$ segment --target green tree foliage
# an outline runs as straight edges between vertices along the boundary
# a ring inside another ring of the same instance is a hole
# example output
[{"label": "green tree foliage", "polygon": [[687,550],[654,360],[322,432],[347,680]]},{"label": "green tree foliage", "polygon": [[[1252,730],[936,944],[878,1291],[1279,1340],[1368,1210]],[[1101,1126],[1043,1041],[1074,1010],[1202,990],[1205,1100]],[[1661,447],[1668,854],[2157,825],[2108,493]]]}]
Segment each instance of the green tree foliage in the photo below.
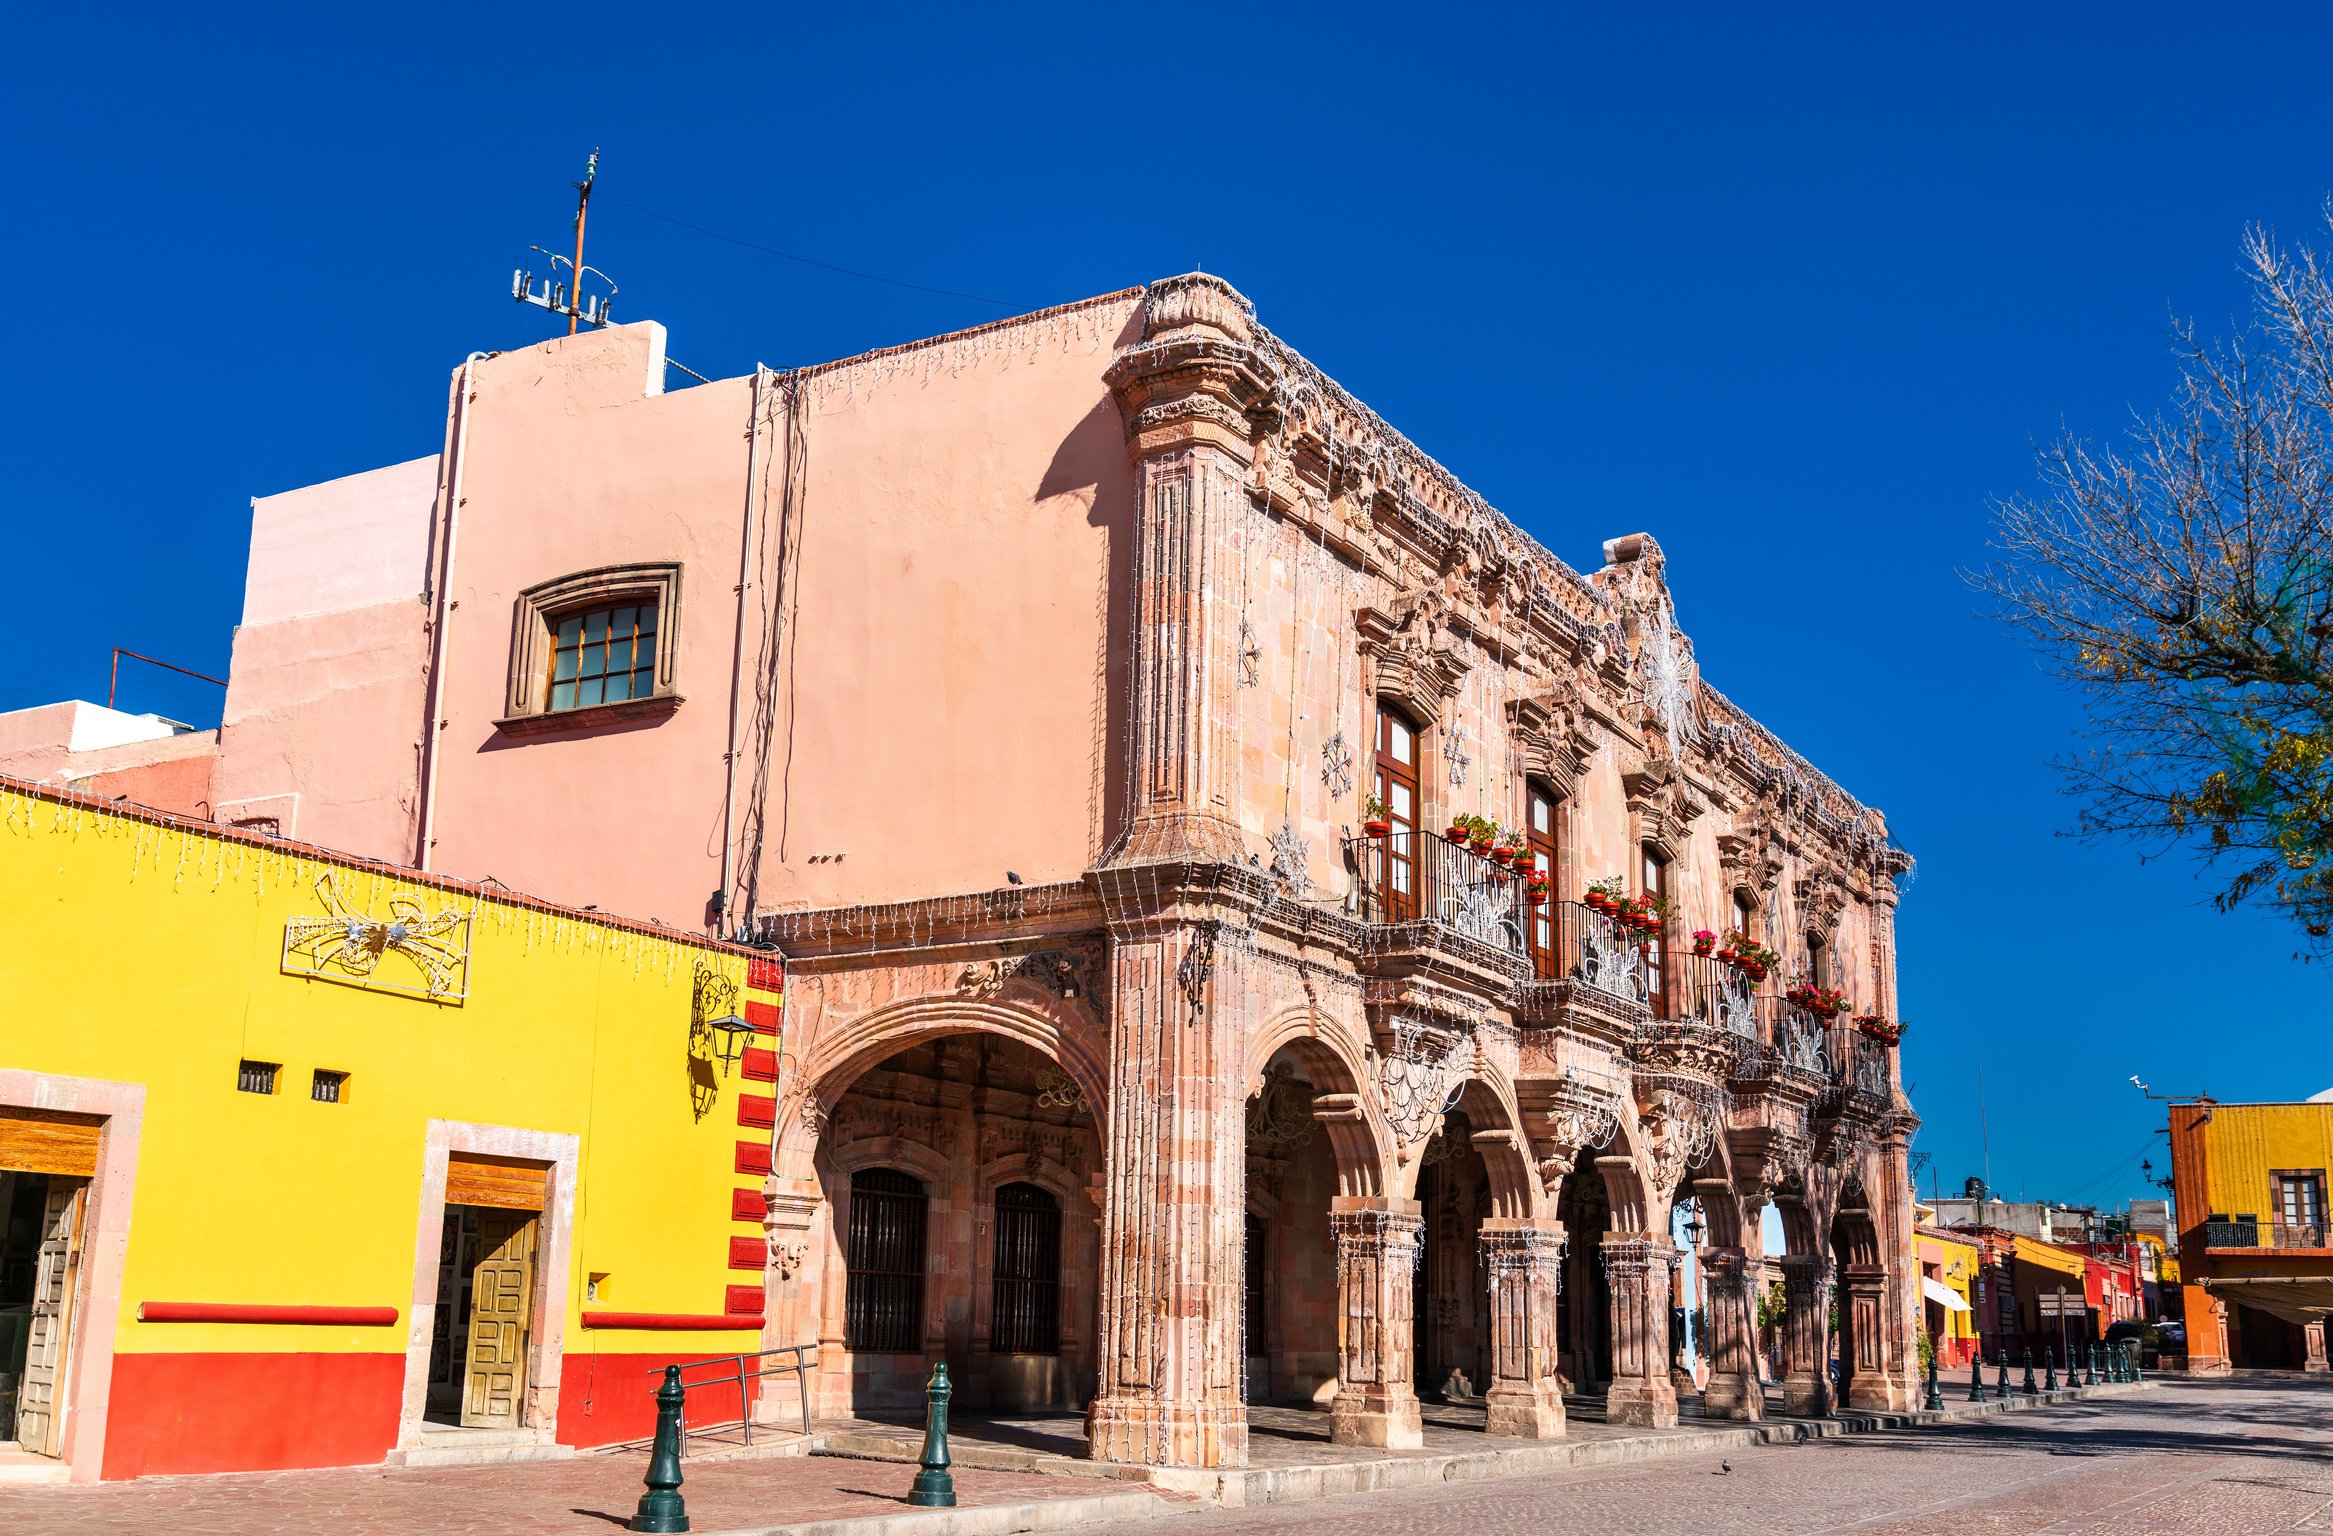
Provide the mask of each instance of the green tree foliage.
[{"label": "green tree foliage", "polygon": [[2281,907],[2322,951],[2333,924],[2333,498],[2333,286],[2316,250],[2286,250],[2256,227],[2242,247],[2255,301],[2251,323],[2232,339],[2208,340],[2184,323],[2173,327],[2179,382],[2163,412],[2134,420],[2119,451],[2067,438],[2040,453],[2042,493],[1996,503],[1996,564],[1971,576],[2003,619],[2023,630],[2085,698],[2089,745],[2061,764],[2081,807],[2077,831],[2092,838],[2131,838],[2152,852],[2183,845],[2199,851],[2221,876],[2214,902],[2224,911],[2251,900]]}]

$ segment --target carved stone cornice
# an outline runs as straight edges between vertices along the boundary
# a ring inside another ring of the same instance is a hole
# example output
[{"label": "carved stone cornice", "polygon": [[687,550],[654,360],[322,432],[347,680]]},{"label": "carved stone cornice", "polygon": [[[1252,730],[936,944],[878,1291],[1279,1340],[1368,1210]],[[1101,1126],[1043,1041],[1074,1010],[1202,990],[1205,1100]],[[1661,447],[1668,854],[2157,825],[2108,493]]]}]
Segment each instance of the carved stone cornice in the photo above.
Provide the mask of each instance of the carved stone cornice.
[{"label": "carved stone cornice", "polygon": [[1204,443],[1222,448],[1243,466],[1253,463],[1255,441],[1276,423],[1276,371],[1253,344],[1257,336],[1248,302],[1225,282],[1202,274],[1189,274],[1150,285],[1144,300],[1144,340],[1119,352],[1103,375],[1119,402],[1131,453],[1138,459]]},{"label": "carved stone cornice", "polygon": [[1372,690],[1377,697],[1395,700],[1424,725],[1434,724],[1457,695],[1468,669],[1468,663],[1440,638],[1447,621],[1445,608],[1430,589],[1422,589],[1398,596],[1386,608],[1362,607],[1353,615],[1359,650],[1372,673]]},{"label": "carved stone cornice", "polygon": [[1580,689],[1569,679],[1560,675],[1539,693],[1514,700],[1508,706],[1509,725],[1526,774],[1540,777],[1565,796],[1577,795],[1580,778],[1586,774],[1600,745],[1600,734],[1590,718]]}]

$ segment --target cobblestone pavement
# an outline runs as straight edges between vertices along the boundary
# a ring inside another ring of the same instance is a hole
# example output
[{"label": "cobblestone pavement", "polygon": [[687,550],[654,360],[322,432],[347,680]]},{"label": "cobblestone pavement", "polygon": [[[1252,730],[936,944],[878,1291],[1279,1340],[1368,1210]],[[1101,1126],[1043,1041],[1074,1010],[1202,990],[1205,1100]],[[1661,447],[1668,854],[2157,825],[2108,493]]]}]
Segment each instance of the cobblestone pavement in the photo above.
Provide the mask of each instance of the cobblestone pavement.
[{"label": "cobblestone pavement", "polygon": [[2153,1536],[2260,1536],[2264,1533],[2333,1530],[2333,1380],[2263,1376],[2192,1382],[2166,1380],[2159,1391],[1946,1425],[1754,1450],[1707,1456],[1355,1495],[1279,1507],[1210,1511],[1089,1531],[1207,1536],[1300,1532],[1308,1536],[1405,1536],[1409,1533],[1653,1536],[1764,1536],[1856,1532],[1860,1536],[2010,1536],[2043,1532]]},{"label": "cobblestone pavement", "polygon": [[[69,1487],[0,1487],[0,1532],[64,1536],[509,1536],[599,1536],[624,1529],[642,1491],[646,1455],[626,1453],[487,1467],[375,1468],[177,1478]],[[698,1532],[901,1512],[913,1467],[827,1458],[790,1457],[688,1464],[683,1487],[693,1527]],[[1125,1486],[958,1468],[954,1478],[961,1506],[1093,1494]]]}]

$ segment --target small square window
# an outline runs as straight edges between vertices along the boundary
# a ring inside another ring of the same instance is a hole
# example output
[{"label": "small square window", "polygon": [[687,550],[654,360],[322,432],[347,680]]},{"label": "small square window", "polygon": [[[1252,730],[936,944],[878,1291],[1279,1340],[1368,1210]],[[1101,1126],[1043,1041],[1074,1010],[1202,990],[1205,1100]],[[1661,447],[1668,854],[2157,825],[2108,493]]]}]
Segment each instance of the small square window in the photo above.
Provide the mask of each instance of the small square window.
[{"label": "small square window", "polygon": [[342,1103],[345,1097],[345,1086],[348,1076],[347,1072],[317,1069],[313,1076],[311,1096],[314,1101],[324,1103]]},{"label": "small square window", "polygon": [[276,1091],[280,1064],[243,1060],[239,1064],[238,1091],[264,1095],[273,1095]]}]

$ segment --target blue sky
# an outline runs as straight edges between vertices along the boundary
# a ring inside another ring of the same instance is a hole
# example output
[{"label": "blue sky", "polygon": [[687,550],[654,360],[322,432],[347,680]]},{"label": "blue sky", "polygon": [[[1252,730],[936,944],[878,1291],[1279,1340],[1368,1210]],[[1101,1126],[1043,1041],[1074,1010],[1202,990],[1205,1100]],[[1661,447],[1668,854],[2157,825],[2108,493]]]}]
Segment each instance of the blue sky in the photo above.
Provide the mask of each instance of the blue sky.
[{"label": "blue sky", "polygon": [[[19,360],[5,378],[10,543],[38,578],[15,586],[20,638],[0,708],[103,693],[111,644],[223,673],[238,607],[249,497],[436,450],[447,374],[465,353],[543,334],[506,286],[528,243],[561,244],[583,155],[605,151],[589,255],[621,282],[620,316],[667,323],[673,357],[711,376],[831,358],[997,317],[1010,308],[855,279],[707,239],[616,200],[838,265],[1034,308],[1201,266],[1240,285],[1268,323],[1577,566],[1615,533],[1655,532],[1709,678],[1874,805],[1923,861],[1901,915],[1907,1068],[1944,1189],[1982,1168],[1975,1077],[1985,1072],[1991,1175],[2004,1192],[2117,1202],[2134,1195],[2163,1117],[2126,1080],[2229,1098],[2303,1096],[2333,1083],[2326,979],[2269,919],[2213,914],[2190,862],[2075,844],[2048,759],[2071,743],[2073,704],[1975,605],[1955,570],[1983,559],[1987,497],[2032,486],[2032,444],[2066,425],[2103,435],[2166,394],[2169,314],[2220,324],[2243,309],[2236,243],[2248,219],[2308,237],[2333,180],[2323,11],[1976,6],[1918,24],[1853,8],[1540,8],[1460,23],[1408,11],[710,7],[666,14],[582,4],[547,8],[52,9],[18,16],[0,119],[15,153],[0,269]],[[123,702],[215,723],[214,691],[145,671]]]}]

